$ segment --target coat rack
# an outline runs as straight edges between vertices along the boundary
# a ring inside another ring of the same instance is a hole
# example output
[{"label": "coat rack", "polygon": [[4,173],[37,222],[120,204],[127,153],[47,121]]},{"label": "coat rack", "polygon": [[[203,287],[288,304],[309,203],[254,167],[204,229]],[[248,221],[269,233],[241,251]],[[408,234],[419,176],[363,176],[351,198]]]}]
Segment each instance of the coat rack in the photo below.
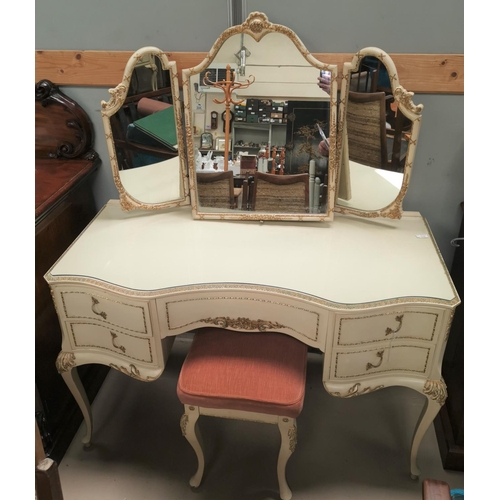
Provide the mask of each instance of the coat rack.
[{"label": "coat rack", "polygon": [[231,95],[235,89],[244,89],[249,87],[255,80],[254,76],[250,75],[251,80],[247,78],[246,83],[235,82],[234,70],[233,72],[229,64],[226,67],[226,79],[217,82],[213,82],[208,78],[209,72],[206,73],[203,79],[203,83],[223,90],[224,94],[224,100],[213,99],[213,102],[217,104],[221,104],[225,103],[225,138],[224,171],[228,170],[229,145],[230,123],[230,104],[236,105],[241,104],[245,99],[234,101],[231,96]]}]

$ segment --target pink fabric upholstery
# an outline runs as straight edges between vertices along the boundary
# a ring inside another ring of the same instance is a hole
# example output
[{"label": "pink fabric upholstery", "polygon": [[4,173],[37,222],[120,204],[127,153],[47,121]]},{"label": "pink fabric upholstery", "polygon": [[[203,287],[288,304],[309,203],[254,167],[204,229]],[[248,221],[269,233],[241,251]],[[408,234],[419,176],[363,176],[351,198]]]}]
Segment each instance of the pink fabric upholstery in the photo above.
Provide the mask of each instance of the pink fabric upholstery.
[{"label": "pink fabric upholstery", "polygon": [[236,332],[214,328],[206,328],[196,333],[180,373],[177,388],[178,397],[183,404],[211,408],[243,410],[290,417],[294,418],[300,414],[303,406],[305,391],[307,356],[307,346],[292,337],[279,333],[258,333]]}]

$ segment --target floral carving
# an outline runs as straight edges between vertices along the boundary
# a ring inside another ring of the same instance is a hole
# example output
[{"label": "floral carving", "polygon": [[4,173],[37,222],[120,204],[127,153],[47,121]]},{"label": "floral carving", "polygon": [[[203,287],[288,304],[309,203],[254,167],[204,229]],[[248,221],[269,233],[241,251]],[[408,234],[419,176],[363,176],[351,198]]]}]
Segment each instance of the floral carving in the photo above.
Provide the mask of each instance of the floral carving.
[{"label": "floral carving", "polygon": [[253,320],[246,318],[242,318],[240,317],[235,319],[227,317],[218,317],[214,318],[207,318],[199,320],[204,323],[214,324],[215,325],[222,328],[232,328],[244,330],[258,330],[262,332],[272,329],[279,329],[286,328],[286,326],[276,322],[261,320]]}]

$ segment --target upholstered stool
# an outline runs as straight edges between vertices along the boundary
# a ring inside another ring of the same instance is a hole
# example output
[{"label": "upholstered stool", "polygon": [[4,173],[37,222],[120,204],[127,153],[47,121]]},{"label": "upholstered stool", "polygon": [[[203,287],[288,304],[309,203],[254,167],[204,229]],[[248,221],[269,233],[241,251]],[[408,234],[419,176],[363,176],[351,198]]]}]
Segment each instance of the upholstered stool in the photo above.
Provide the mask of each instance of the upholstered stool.
[{"label": "upholstered stool", "polygon": [[181,370],[177,387],[178,397],[185,407],[185,412],[181,419],[181,430],[197,455],[198,469],[190,481],[190,486],[197,487],[201,482],[204,469],[204,457],[196,424],[200,415],[205,415],[278,424],[281,436],[281,446],[278,457],[277,472],[281,499],[288,500],[292,495],[285,478],[286,464],[296,445],[297,437],[296,418],[302,410],[305,392],[307,357],[307,346],[294,338],[280,333],[261,332],[253,333],[232,331],[214,328],[205,328],[196,333]]}]

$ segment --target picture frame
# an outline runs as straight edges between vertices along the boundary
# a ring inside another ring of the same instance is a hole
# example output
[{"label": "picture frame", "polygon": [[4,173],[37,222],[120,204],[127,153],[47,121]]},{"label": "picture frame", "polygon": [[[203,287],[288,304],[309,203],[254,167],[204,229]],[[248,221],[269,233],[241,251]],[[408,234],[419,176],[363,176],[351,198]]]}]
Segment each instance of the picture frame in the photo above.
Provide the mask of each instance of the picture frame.
[{"label": "picture frame", "polygon": [[213,147],[213,136],[210,132],[206,132],[201,134],[201,138],[200,149],[212,149]]},{"label": "picture frame", "polygon": [[[217,138],[216,140],[215,149],[218,151],[225,151],[225,148],[226,142],[225,138]],[[228,142],[228,150],[231,150],[231,139],[229,139]]]}]

